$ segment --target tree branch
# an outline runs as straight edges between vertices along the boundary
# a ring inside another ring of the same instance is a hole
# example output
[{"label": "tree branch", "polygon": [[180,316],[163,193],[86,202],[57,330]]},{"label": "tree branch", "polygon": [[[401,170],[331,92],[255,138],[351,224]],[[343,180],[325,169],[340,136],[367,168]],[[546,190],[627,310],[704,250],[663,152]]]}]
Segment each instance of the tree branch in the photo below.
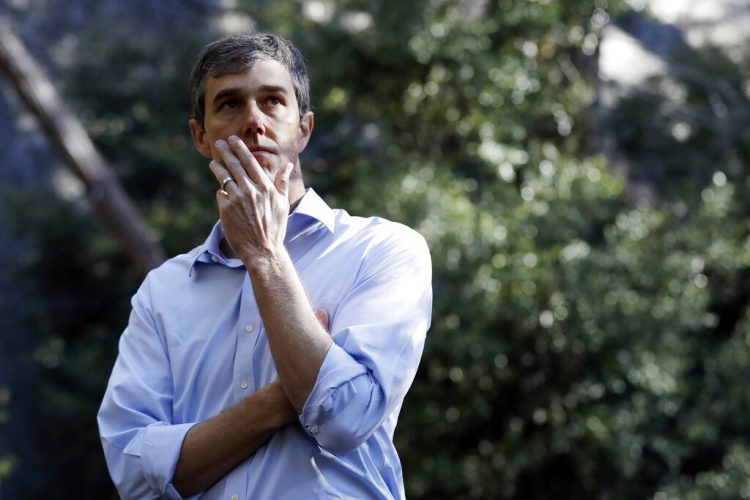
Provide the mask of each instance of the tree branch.
[{"label": "tree branch", "polygon": [[96,148],[82,125],[62,101],[50,81],[16,35],[11,31],[11,22],[0,16],[0,70],[13,86],[18,95],[38,121],[49,139],[75,174],[86,186],[87,196],[93,207],[112,231],[140,270],[145,272],[159,265],[166,257],[164,250],[152,238],[144,221],[128,197],[118,180]]}]

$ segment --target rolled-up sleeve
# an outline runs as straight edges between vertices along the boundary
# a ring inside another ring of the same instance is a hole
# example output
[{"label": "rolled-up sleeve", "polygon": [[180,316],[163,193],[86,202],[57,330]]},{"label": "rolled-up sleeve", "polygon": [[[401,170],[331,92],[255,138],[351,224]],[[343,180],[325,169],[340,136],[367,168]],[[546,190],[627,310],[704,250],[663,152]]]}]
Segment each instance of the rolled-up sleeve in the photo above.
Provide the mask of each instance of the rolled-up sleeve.
[{"label": "rolled-up sleeve", "polygon": [[110,474],[123,499],[146,498],[182,498],[174,488],[171,482],[184,438],[193,423],[172,424],[173,387],[168,356],[163,340],[158,335],[149,306],[148,279],[133,298],[129,323],[120,340],[118,356],[97,418],[101,440]]},{"label": "rolled-up sleeve", "polygon": [[372,244],[365,255],[355,283],[338,304],[332,319],[331,331],[334,341],[326,355],[313,388],[300,415],[300,422],[321,447],[333,452],[349,451],[361,445],[392,414],[398,411],[417,371],[431,317],[432,298],[431,277],[431,261],[428,248],[422,236],[404,226],[396,225],[397,230]]}]

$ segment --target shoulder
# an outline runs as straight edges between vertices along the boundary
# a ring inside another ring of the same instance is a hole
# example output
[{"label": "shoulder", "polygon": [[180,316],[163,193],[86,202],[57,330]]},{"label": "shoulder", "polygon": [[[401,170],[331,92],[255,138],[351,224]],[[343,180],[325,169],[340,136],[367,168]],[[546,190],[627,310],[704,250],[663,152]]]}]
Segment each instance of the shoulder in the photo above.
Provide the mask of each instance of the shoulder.
[{"label": "shoulder", "polygon": [[364,262],[376,265],[383,263],[410,263],[421,266],[431,266],[431,260],[428,246],[423,236],[415,230],[403,224],[380,217],[364,217],[352,216],[342,210],[335,210],[336,217],[335,234],[339,237],[351,242],[352,246],[359,251]]},{"label": "shoulder", "polygon": [[367,217],[353,216],[341,209],[334,209],[335,219],[335,234],[372,245],[381,246],[403,246],[429,252],[425,239],[419,232],[401,223],[392,221],[379,216]]},{"label": "shoulder", "polygon": [[138,293],[155,293],[158,295],[159,291],[168,288],[173,288],[188,283],[191,279],[191,277],[196,260],[205,249],[201,245],[186,253],[175,256],[166,260],[159,266],[151,270],[147,275],[140,287]]}]

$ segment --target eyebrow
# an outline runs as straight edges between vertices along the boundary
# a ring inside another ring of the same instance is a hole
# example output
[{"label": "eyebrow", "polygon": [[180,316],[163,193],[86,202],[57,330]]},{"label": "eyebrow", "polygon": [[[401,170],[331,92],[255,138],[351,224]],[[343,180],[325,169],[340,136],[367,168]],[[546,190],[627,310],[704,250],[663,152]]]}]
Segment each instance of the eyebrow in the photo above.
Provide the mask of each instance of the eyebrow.
[{"label": "eyebrow", "polygon": [[242,93],[242,89],[239,87],[231,87],[220,90],[213,98],[212,102],[214,105],[225,98],[230,97],[236,96]]}]

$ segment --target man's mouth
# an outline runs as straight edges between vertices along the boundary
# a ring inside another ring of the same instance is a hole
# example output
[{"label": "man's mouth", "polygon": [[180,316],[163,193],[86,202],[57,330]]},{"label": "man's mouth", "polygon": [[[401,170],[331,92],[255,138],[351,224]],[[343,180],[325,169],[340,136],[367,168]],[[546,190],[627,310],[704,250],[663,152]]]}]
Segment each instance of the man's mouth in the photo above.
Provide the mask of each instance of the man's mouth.
[{"label": "man's mouth", "polygon": [[274,155],[275,153],[274,151],[268,148],[260,147],[252,147],[248,148],[253,155],[263,154],[268,155]]}]

